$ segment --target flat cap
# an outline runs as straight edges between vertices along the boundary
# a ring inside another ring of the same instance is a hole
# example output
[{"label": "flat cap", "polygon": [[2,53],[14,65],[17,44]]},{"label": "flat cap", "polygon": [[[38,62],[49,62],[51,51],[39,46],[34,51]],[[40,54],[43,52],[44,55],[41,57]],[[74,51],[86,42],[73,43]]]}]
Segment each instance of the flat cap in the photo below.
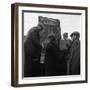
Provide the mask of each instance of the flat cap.
[{"label": "flat cap", "polygon": [[73,35],[80,36],[80,33],[76,31],[70,34],[72,35],[70,35],[72,38]]}]

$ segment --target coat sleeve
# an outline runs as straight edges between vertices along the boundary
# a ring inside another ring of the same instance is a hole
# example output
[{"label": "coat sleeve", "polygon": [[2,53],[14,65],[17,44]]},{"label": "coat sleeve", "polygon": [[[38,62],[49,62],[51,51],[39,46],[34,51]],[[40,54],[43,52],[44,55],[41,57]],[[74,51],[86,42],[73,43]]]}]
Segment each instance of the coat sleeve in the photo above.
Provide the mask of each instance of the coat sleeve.
[{"label": "coat sleeve", "polygon": [[40,39],[38,33],[37,32],[33,32],[31,36],[33,44],[38,47],[42,47],[41,46],[39,39]]},{"label": "coat sleeve", "polygon": [[[80,42],[75,41],[72,45],[70,51],[70,59],[72,59],[73,58],[75,54],[77,54],[76,57],[76,59],[80,52]],[[71,61],[71,63],[72,63],[72,62]]]}]

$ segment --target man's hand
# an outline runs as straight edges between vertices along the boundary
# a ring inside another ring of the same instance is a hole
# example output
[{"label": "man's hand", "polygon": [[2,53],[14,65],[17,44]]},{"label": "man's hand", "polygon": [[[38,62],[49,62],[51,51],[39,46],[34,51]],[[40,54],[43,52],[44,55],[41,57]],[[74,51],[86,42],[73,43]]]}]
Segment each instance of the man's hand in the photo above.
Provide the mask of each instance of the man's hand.
[{"label": "man's hand", "polygon": [[42,48],[44,48],[44,44],[43,43],[41,44]]}]

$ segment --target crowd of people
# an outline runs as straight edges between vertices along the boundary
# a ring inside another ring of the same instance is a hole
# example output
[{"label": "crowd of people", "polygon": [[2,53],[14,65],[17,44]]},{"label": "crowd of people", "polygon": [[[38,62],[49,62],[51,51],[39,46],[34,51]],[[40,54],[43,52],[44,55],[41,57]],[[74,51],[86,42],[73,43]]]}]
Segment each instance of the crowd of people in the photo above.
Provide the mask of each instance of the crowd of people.
[{"label": "crowd of people", "polygon": [[[67,32],[63,34],[63,38],[56,39],[54,35],[48,35],[47,42],[46,44],[45,42],[45,46],[43,42],[41,45],[40,40],[40,33],[44,32],[43,31],[43,28],[45,28],[43,25],[39,24],[37,26],[32,28],[33,29],[30,29],[25,39],[24,44],[24,54],[25,52],[24,58],[25,56],[24,61],[24,77],[31,77],[46,76],[50,76],[67,75],[79,75],[80,73],[80,39],[79,41],[80,36],[79,32],[76,31],[72,33],[71,32],[71,36],[70,34],[71,39],[68,39],[68,34]],[[41,57],[45,57],[42,59],[44,59],[44,63],[40,63],[40,60],[43,58]],[[41,51],[44,50],[43,52]]]}]

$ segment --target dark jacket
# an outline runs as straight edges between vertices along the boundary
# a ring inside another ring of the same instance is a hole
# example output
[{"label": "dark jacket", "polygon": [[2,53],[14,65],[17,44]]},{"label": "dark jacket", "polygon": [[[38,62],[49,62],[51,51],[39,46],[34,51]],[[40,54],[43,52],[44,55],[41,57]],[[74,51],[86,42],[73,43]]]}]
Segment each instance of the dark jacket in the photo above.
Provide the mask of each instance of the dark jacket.
[{"label": "dark jacket", "polygon": [[57,71],[55,70],[57,70],[57,66],[58,54],[58,47],[56,43],[48,43],[46,47],[45,59],[46,69],[46,74],[49,75],[55,75]]},{"label": "dark jacket", "polygon": [[70,63],[71,65],[70,70],[72,75],[80,74],[80,41],[78,40],[76,40],[72,42],[72,45],[70,51],[71,54],[70,59],[71,59]]},{"label": "dark jacket", "polygon": [[31,57],[40,57],[41,53],[41,49],[40,40],[40,36],[38,30],[37,32],[37,27],[35,27],[30,30],[29,31],[27,36],[26,37],[25,44],[24,42],[25,53],[29,54]]}]

